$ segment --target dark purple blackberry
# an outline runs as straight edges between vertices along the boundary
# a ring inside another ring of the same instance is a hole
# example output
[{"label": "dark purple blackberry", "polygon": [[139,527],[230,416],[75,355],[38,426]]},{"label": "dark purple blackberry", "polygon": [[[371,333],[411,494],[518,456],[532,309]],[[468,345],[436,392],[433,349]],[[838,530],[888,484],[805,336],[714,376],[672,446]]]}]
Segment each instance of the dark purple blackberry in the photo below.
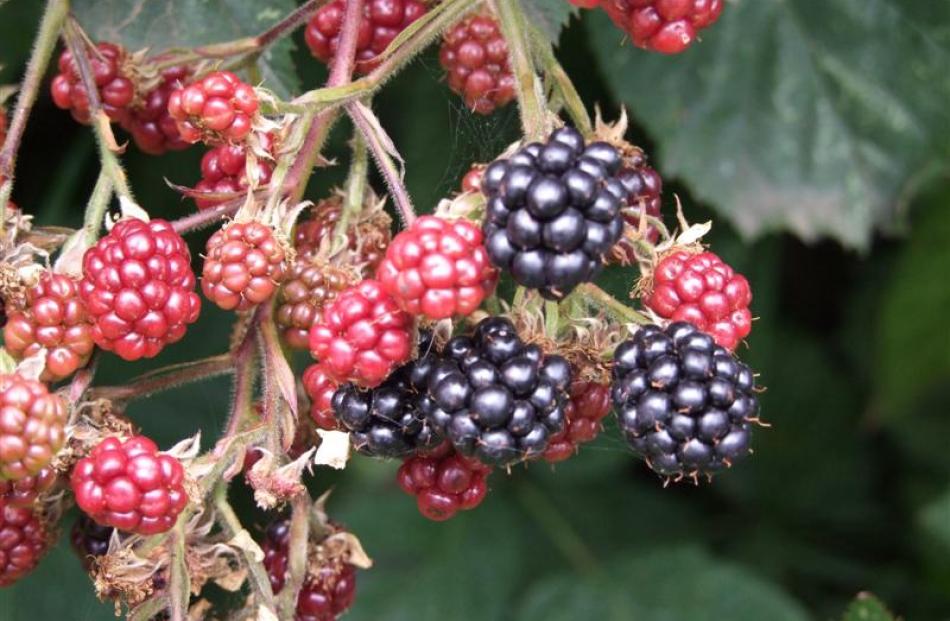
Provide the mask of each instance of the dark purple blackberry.
[{"label": "dark purple blackberry", "polygon": [[582,135],[573,128],[565,127],[552,132],[546,143],[530,143],[509,158],[497,160],[485,170],[482,189],[488,200],[483,228],[488,255],[494,265],[511,273],[515,281],[528,288],[538,290],[545,298],[555,300],[563,298],[579,284],[594,279],[603,266],[605,256],[621,237],[623,230],[621,208],[627,199],[627,189],[618,177],[622,162],[619,150],[605,142],[585,143]]},{"label": "dark purple blackberry", "polygon": [[537,345],[524,345],[508,319],[493,317],[480,322],[472,336],[457,336],[447,343],[440,360],[430,372],[428,396],[421,405],[432,425],[450,440],[458,452],[488,465],[505,466],[541,456],[548,445],[550,438],[564,429],[568,387],[571,380],[570,364],[559,355],[544,355]]},{"label": "dark purple blackberry", "polygon": [[108,551],[111,537],[115,529],[111,527],[99,525],[85,514],[81,514],[75,522],[71,532],[71,543],[84,568],[88,571],[91,565],[93,558],[105,555]]},{"label": "dark purple blackberry", "polygon": [[[638,151],[625,158],[624,165],[617,176],[628,192],[628,197],[622,211],[623,218],[627,224],[637,230],[643,212],[655,218],[662,218],[662,178],[656,170],[648,165],[645,155]],[[613,249],[611,259],[626,265],[632,264],[637,260],[633,241],[624,237]],[[654,245],[659,239],[659,231],[655,226],[647,224],[645,238]]]},{"label": "dark purple blackberry", "polygon": [[350,383],[341,386],[333,395],[332,406],[335,415],[345,429],[350,432],[351,443],[356,450],[366,455],[389,458],[401,458],[434,447],[440,443],[442,438],[435,432],[420,409],[420,400],[425,394],[429,375],[436,361],[435,356],[429,352],[431,345],[429,336],[424,334],[421,339],[420,348],[421,356],[397,369],[377,388],[367,390]]},{"label": "dark purple blackberry", "polygon": [[712,474],[735,463],[749,453],[752,425],[758,422],[758,403],[753,372],[709,336],[688,323],[676,322],[663,329],[653,325],[643,327],[631,338],[617,348],[614,358],[612,393],[619,424],[630,446],[660,475],[678,478]]}]

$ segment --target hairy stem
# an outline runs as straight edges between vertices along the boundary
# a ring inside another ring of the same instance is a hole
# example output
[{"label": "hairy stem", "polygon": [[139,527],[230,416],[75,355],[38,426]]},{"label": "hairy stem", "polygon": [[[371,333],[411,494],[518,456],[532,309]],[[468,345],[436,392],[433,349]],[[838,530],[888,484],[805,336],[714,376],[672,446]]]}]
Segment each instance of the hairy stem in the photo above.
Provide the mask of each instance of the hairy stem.
[{"label": "hairy stem", "polygon": [[594,131],[590,116],[583,101],[570,78],[556,58],[551,44],[534,25],[529,25],[532,47],[546,75],[552,82],[555,90],[560,97],[568,113],[579,131],[585,135],[589,135]]},{"label": "hairy stem", "polygon": [[100,171],[98,178],[85,210],[83,227],[85,235],[86,246],[92,246],[98,239],[114,188],[110,176],[104,171]]},{"label": "hairy stem", "polygon": [[347,110],[351,118],[365,140],[381,173],[385,180],[390,193],[406,227],[410,226],[416,217],[410,196],[403,182],[403,174],[392,159],[391,152],[398,155],[392,142],[368,107],[360,102],[347,103]]},{"label": "hairy stem", "polygon": [[653,324],[649,317],[622,303],[605,291],[593,283],[583,283],[578,287],[578,291],[586,295],[596,305],[601,307],[622,320],[642,325]]},{"label": "hairy stem", "polygon": [[548,133],[548,118],[547,107],[530,51],[531,44],[528,23],[520,5],[520,0],[488,0],[497,16],[509,50],[509,57],[512,70],[515,77],[516,91],[525,136],[529,139],[540,139]]},{"label": "hairy stem", "polygon": [[556,340],[557,338],[559,326],[559,304],[555,301],[545,301],[544,307],[545,325],[545,332],[547,337]]},{"label": "hairy stem", "polygon": [[159,614],[167,610],[167,604],[164,598],[158,597],[148,600],[131,610],[126,621],[150,621]]},{"label": "hairy stem", "polygon": [[331,256],[344,249],[349,243],[347,235],[351,220],[362,211],[364,204],[367,184],[368,166],[368,157],[365,141],[359,132],[355,132],[351,140],[352,156],[346,184],[344,204],[340,216],[333,233],[333,242],[331,250]]},{"label": "hairy stem", "polygon": [[[16,158],[29,115],[36,100],[46,71],[58,40],[59,35],[69,10],[69,0],[48,0],[39,28],[32,53],[28,63],[26,73],[20,87],[16,105],[0,155],[0,177],[6,180],[0,192],[0,205],[6,205],[11,191],[14,177]],[[0,232],[4,224],[0,218]]]},{"label": "hairy stem", "polygon": [[[253,553],[242,546],[238,546],[247,566],[250,576],[250,586],[261,605],[265,606],[270,612],[276,615],[276,603],[268,574],[262,563],[255,557]],[[219,484],[215,489],[215,504],[217,521],[226,537],[233,539],[243,532],[247,532],[241,523],[236,513],[227,500],[227,488],[225,484]]]},{"label": "hairy stem", "polygon": [[184,512],[178,520],[174,528],[169,535],[170,553],[169,582],[168,593],[169,609],[171,621],[188,621],[188,605],[190,597],[190,578],[187,570],[185,536],[185,523],[189,512]]},{"label": "hairy stem", "polygon": [[182,385],[207,379],[232,372],[235,366],[231,354],[222,354],[204,359],[171,365],[142,375],[121,386],[92,388],[91,392],[92,398],[101,398],[116,401],[128,401],[141,398]]},{"label": "hairy stem", "polygon": [[239,431],[245,417],[253,405],[253,389],[255,376],[257,370],[255,364],[257,351],[255,347],[255,340],[253,332],[249,331],[243,342],[234,355],[234,375],[233,402],[228,423],[222,438],[229,438],[235,436]]},{"label": "hairy stem", "polygon": [[291,502],[292,508],[288,554],[288,576],[283,590],[278,598],[278,609],[283,613],[280,618],[285,619],[293,619],[299,592],[306,578],[309,526],[309,516],[311,509],[311,500],[308,492],[304,491],[293,498]]},{"label": "hairy stem", "polygon": [[177,233],[182,234],[210,226],[224,219],[234,215],[246,201],[246,197],[242,196],[231,200],[225,203],[206,209],[198,211],[190,215],[175,220],[171,222],[172,227]]}]

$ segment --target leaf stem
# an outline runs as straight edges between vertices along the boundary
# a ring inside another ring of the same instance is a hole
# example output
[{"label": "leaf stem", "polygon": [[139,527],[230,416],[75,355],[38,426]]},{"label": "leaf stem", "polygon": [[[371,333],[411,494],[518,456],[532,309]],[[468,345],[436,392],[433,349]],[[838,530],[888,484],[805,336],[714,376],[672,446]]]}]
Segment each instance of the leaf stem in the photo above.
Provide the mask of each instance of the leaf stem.
[{"label": "leaf stem", "polygon": [[582,134],[589,135],[593,133],[593,127],[591,119],[585,105],[576,88],[554,53],[552,45],[541,33],[535,25],[528,25],[532,46],[545,73],[551,80],[565,107],[576,127]]},{"label": "leaf stem", "polygon": [[558,335],[559,323],[559,303],[555,301],[545,301],[544,305],[545,327],[546,336],[551,339],[556,340]]},{"label": "leaf stem", "polygon": [[234,368],[234,362],[231,354],[222,354],[211,357],[172,365],[146,373],[121,386],[92,388],[92,398],[100,398],[115,401],[128,401],[141,398],[182,385],[207,379],[232,372]]},{"label": "leaf stem", "polygon": [[366,192],[368,169],[368,155],[365,141],[359,132],[354,132],[351,142],[352,157],[347,180],[343,208],[333,233],[333,242],[330,254],[332,256],[347,247],[348,243],[347,232],[352,219],[363,211]]},{"label": "leaf stem", "polygon": [[634,309],[627,306],[593,283],[583,283],[577,289],[588,297],[597,305],[609,311],[616,316],[623,320],[642,325],[652,324],[654,322],[650,318]]},{"label": "leaf stem", "polygon": [[309,516],[311,509],[311,500],[308,492],[304,491],[294,497],[291,502],[292,507],[288,553],[288,575],[284,588],[278,598],[278,608],[281,613],[280,619],[293,619],[299,593],[306,577],[309,530]]},{"label": "leaf stem", "polygon": [[488,0],[498,18],[509,52],[509,57],[512,71],[515,77],[516,91],[525,136],[529,139],[541,139],[548,133],[548,115],[547,106],[530,51],[531,44],[528,23],[520,5],[520,0]]},{"label": "leaf stem", "polygon": [[188,621],[188,605],[190,597],[190,578],[187,570],[185,536],[185,522],[189,512],[184,512],[179,518],[173,530],[169,533],[170,555],[168,598],[171,621]]}]

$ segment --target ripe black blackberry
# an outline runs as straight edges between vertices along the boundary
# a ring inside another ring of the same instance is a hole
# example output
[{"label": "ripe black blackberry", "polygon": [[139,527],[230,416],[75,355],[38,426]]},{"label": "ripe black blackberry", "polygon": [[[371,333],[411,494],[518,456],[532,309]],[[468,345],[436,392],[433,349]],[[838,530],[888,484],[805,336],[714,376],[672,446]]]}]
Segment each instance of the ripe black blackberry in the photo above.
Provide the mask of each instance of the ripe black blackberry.
[{"label": "ripe black blackberry", "polygon": [[71,533],[71,543],[83,566],[87,571],[90,569],[93,558],[105,555],[108,551],[111,537],[115,529],[111,527],[99,525],[82,512],[74,524]]},{"label": "ripe black blackberry", "polygon": [[660,475],[674,478],[708,476],[750,454],[751,426],[758,422],[759,409],[753,372],[709,336],[688,323],[676,322],[663,329],[653,325],[644,327],[617,348],[614,359],[612,394],[619,424],[630,446]]},{"label": "ripe black blackberry", "polygon": [[352,383],[344,384],[333,394],[332,407],[336,418],[350,434],[352,446],[361,453],[372,456],[390,458],[401,458],[436,446],[443,440],[434,430],[420,410],[420,400],[425,394],[429,376],[437,357],[428,352],[431,348],[431,336],[423,332],[420,339],[420,357],[398,368],[378,387],[368,390],[359,387]]},{"label": "ripe black blackberry", "polygon": [[618,177],[622,162],[621,153],[607,142],[585,143],[584,138],[574,128],[564,127],[553,132],[545,143],[530,143],[509,158],[496,160],[485,171],[481,188],[488,200],[483,228],[489,257],[494,265],[511,273],[516,282],[530,289],[537,289],[545,298],[555,300],[563,298],[580,283],[593,280],[602,268],[605,256],[621,237],[623,230],[622,208],[628,197],[627,189]]},{"label": "ripe black blackberry", "polygon": [[422,400],[421,407],[434,427],[451,441],[458,452],[488,465],[506,466],[541,456],[548,445],[550,438],[564,429],[568,387],[571,380],[570,364],[558,355],[544,355],[538,346],[523,344],[510,320],[493,316],[480,322],[472,336],[458,336],[449,341],[443,351],[441,360],[430,372],[428,398]]}]

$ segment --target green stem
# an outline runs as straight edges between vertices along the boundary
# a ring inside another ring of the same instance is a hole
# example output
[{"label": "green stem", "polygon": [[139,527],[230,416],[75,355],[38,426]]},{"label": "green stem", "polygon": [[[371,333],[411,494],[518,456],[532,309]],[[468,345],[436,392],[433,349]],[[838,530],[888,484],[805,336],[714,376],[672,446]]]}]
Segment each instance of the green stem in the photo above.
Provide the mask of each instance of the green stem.
[{"label": "green stem", "polygon": [[188,607],[190,596],[190,577],[187,570],[185,536],[185,521],[189,512],[184,512],[178,520],[173,530],[169,535],[170,551],[169,584],[167,591],[171,621],[188,621]]},{"label": "green stem", "polygon": [[112,179],[104,171],[100,171],[98,178],[85,210],[83,227],[87,246],[92,246],[98,239],[113,191]]},{"label": "green stem", "polygon": [[[240,552],[244,559],[250,575],[251,587],[258,599],[260,604],[276,615],[276,606],[273,592],[267,572],[261,562],[256,559],[251,551],[239,547]],[[240,532],[246,532],[237,515],[227,500],[227,486],[222,483],[215,488],[215,504],[217,515],[217,521],[226,537],[232,539],[238,536]]]},{"label": "green stem", "polygon": [[127,621],[150,621],[167,609],[167,605],[165,599],[160,597],[156,597],[152,599],[147,600],[132,610],[127,617]]},{"label": "green stem", "polygon": [[515,81],[524,134],[529,139],[542,139],[548,132],[548,117],[547,106],[530,51],[530,39],[528,22],[520,6],[520,0],[489,0],[498,19],[509,51],[510,62]]},{"label": "green stem", "polygon": [[555,301],[545,301],[544,307],[545,323],[545,330],[546,336],[554,340],[557,340],[559,325],[559,303]]},{"label": "green stem", "polygon": [[282,613],[280,619],[294,619],[294,613],[300,589],[306,577],[309,530],[309,516],[311,509],[311,500],[309,494],[305,491],[293,497],[288,552],[288,575],[286,583],[278,599],[278,610]]},{"label": "green stem", "polygon": [[540,32],[536,26],[528,24],[533,49],[536,53],[546,75],[552,80],[554,87],[576,127],[582,134],[589,135],[593,133],[593,125],[585,105],[572,81],[555,56],[551,43]]},{"label": "green stem", "polygon": [[351,143],[352,149],[352,157],[346,185],[343,208],[333,233],[333,243],[330,255],[332,256],[347,247],[349,243],[347,233],[351,221],[363,210],[366,192],[368,171],[368,155],[365,141],[359,132],[354,132]]},{"label": "green stem", "polygon": [[622,303],[602,289],[592,283],[583,283],[578,288],[579,291],[585,294],[598,306],[607,310],[616,316],[623,320],[642,325],[647,325],[653,323],[647,316],[629,307]]},{"label": "green stem", "polygon": [[144,374],[121,386],[92,388],[92,398],[100,398],[115,401],[128,401],[142,398],[189,383],[200,381],[232,372],[234,367],[233,357],[229,354],[223,354],[203,359],[171,365]]}]

